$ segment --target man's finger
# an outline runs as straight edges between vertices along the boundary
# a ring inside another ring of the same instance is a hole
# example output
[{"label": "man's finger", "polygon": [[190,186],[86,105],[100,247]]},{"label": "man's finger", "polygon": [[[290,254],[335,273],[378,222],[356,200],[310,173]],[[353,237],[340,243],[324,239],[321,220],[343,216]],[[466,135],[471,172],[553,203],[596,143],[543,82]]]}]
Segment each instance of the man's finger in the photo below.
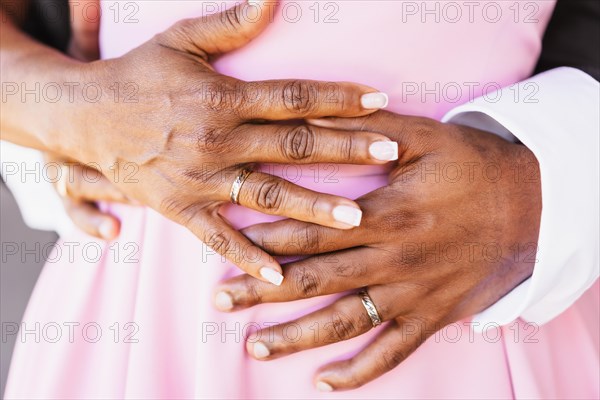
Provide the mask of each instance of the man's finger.
[{"label": "man's finger", "polygon": [[[373,328],[373,323],[357,294],[351,294],[338,300],[329,306],[290,322],[270,327],[256,332],[247,338],[246,347],[250,355],[259,360],[269,360],[302,351],[350,339],[363,334]],[[394,317],[398,304],[390,304],[391,300],[390,293],[375,287],[369,290],[369,294],[377,306],[382,322]],[[292,332],[312,332],[312,335],[304,335],[294,336]]]},{"label": "man's finger", "polygon": [[[427,149],[430,145],[435,144],[439,138],[438,132],[441,123],[431,119],[411,116],[404,116],[385,111],[381,111],[359,118],[340,118],[336,117],[315,119],[308,119],[309,124],[325,128],[354,131],[363,131],[379,133],[386,135],[390,140],[398,142],[400,154],[409,151],[409,154],[422,152]],[[390,126],[394,126],[394,130],[390,131]]]},{"label": "man's finger", "polygon": [[357,355],[350,359],[331,363],[319,369],[315,379],[315,385],[318,390],[326,392],[333,391],[355,389],[371,381],[392,370],[402,362],[424,342],[426,338],[425,332],[420,324],[408,321],[400,322],[392,321],[379,336]]},{"label": "man's finger", "polygon": [[284,256],[303,255],[309,255],[335,251],[370,244],[368,240],[360,228],[346,231],[331,228],[295,220],[290,219],[273,222],[257,224],[243,229],[242,233],[253,242],[271,254]]},{"label": "man's finger", "polygon": [[288,264],[283,266],[286,278],[280,287],[276,287],[258,280],[246,274],[240,275],[224,281],[217,287],[215,297],[215,306],[222,311],[240,310],[264,303],[285,302],[325,295],[338,293],[384,282],[386,277],[386,270],[379,267],[376,256],[380,250],[365,248],[359,248],[346,251],[320,255]]}]

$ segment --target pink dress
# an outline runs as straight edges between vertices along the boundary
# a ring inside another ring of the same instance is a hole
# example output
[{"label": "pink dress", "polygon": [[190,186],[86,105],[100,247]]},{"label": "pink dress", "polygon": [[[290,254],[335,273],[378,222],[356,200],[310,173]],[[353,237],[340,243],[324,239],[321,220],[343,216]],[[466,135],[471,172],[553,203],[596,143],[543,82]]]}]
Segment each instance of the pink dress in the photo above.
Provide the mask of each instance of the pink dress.
[{"label": "pink dress", "polygon": [[[245,354],[244,338],[250,329],[286,321],[332,302],[333,296],[281,304],[268,304],[228,315],[212,309],[212,288],[219,281],[239,271],[215,255],[186,230],[149,209],[110,206],[122,219],[122,235],[112,243],[97,241],[82,234],[62,238],[41,275],[26,312],[10,372],[5,398],[179,398],[462,398],[599,398],[597,332],[592,332],[591,316],[597,319],[598,285],[569,310],[537,330],[521,321],[483,334],[471,334],[465,322],[458,322],[431,338],[401,365],[383,377],[352,392],[318,393],[311,382],[315,370],[326,362],[353,354],[369,341],[378,330],[352,340],[268,362],[255,361]],[[443,2],[363,1],[321,2],[282,2],[273,22],[261,36],[245,48],[218,60],[216,70],[243,79],[301,78],[361,82],[389,93],[391,111],[440,118],[447,110],[487,91],[522,80],[531,74],[540,51],[541,39],[555,2],[544,1],[527,8],[514,2],[478,2],[471,15],[458,1],[461,17]],[[200,1],[142,1],[126,9],[124,2],[116,15],[115,2],[103,2],[102,56],[116,58],[182,18],[197,16],[209,8]],[[286,178],[308,187],[354,198],[385,184],[386,176],[374,167],[328,167],[287,169]],[[229,220],[239,227],[274,219],[233,205],[225,211]],[[439,11],[425,14],[424,7]]]}]

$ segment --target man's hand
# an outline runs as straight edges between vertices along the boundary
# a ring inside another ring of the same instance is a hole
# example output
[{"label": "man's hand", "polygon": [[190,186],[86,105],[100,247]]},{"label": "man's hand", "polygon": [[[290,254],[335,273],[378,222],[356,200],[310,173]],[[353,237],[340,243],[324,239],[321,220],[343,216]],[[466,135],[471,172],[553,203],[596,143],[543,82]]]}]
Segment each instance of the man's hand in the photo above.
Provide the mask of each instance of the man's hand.
[{"label": "man's hand", "polygon": [[[272,255],[313,254],[316,255],[284,266],[285,281],[281,287],[268,286],[245,274],[223,282],[217,290],[216,306],[225,311],[242,309],[261,303],[290,301],[366,287],[383,321],[390,321],[375,341],[351,359],[331,363],[321,368],[315,377],[320,388],[338,390],[355,388],[378,377],[400,363],[431,335],[448,324],[472,315],[488,307],[528,277],[533,270],[541,210],[541,193],[538,164],[532,152],[524,146],[510,143],[492,134],[466,127],[440,123],[429,119],[402,116],[380,111],[368,117],[352,119],[333,118],[313,121],[315,125],[326,128],[379,132],[399,142],[401,157],[389,177],[389,184],[356,200],[364,211],[363,222],[359,228],[346,232],[297,221],[286,220],[249,227],[242,232]],[[269,328],[269,332],[258,333],[257,337],[274,339],[257,343],[247,342],[248,352],[256,358],[268,360],[355,337],[368,331],[374,326],[359,297],[354,292],[320,310],[288,323]],[[305,335],[298,341],[285,341],[284,331],[291,324],[307,330],[318,326],[316,335]]]}]

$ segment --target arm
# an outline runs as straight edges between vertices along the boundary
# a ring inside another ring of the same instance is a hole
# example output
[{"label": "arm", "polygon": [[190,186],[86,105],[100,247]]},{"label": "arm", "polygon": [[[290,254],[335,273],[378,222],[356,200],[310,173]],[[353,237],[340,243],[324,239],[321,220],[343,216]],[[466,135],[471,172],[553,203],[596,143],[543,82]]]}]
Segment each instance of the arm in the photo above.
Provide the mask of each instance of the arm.
[{"label": "arm", "polygon": [[[55,231],[62,237],[67,236],[76,226],[90,235],[103,239],[112,239],[119,234],[120,222],[115,216],[100,209],[95,202],[113,198],[119,190],[103,176],[98,177],[102,182],[93,181],[83,178],[81,174],[73,173],[73,179],[62,182],[56,177],[45,176],[41,179],[33,179],[25,172],[45,167],[49,164],[53,166],[47,171],[54,170],[63,162],[60,157],[47,155],[35,149],[21,146],[8,142],[2,142],[0,149],[1,166],[3,179],[18,203],[20,211],[26,224],[35,229]],[[22,14],[19,18],[20,27],[35,39],[76,59],[89,62],[99,58],[99,18],[90,18],[89,11],[84,15],[76,12],[70,16],[67,0],[60,0],[51,2],[36,0],[29,6],[25,0],[19,9],[13,10]],[[70,172],[77,172],[86,169],[87,176],[97,177],[97,173],[83,166],[76,166],[71,160],[65,168],[69,168]],[[55,18],[49,19],[44,16],[49,6],[58,11]],[[58,184],[64,184],[65,193],[57,193]]]},{"label": "arm", "polygon": [[[10,9],[5,2],[0,9],[0,74],[2,85],[2,116],[0,120],[1,139],[25,146],[47,151],[64,151],[65,138],[61,136],[56,123],[64,113],[66,107],[61,102],[53,103],[39,100],[40,91],[35,88],[43,82],[67,82],[77,77],[77,68],[79,63],[55,50],[36,41],[23,32],[17,25],[23,22],[24,12],[23,8],[17,8],[16,12]],[[31,89],[33,93],[24,96],[24,89]]]}]

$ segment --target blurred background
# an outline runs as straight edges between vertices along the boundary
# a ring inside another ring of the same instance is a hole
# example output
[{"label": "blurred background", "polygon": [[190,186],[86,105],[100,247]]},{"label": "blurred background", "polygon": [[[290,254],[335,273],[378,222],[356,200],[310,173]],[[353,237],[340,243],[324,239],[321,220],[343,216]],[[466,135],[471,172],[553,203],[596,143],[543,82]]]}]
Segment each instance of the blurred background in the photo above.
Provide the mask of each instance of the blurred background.
[{"label": "blurred background", "polygon": [[[34,230],[25,225],[18,207],[13,197],[3,181],[0,185],[0,241],[2,245],[2,256],[0,271],[0,316],[2,331],[2,339],[0,350],[0,393],[3,397],[12,352],[17,335],[5,334],[6,330],[15,324],[20,324],[28,300],[44,263],[39,257],[40,253],[27,255],[25,251],[19,251],[18,255],[8,256],[5,252],[5,243],[16,243],[23,249],[35,249],[36,243],[40,246],[45,246],[56,241],[58,236],[53,232]],[[28,4],[27,18],[23,28],[31,35],[41,41],[64,52],[67,46],[71,33],[69,21],[69,11],[68,0],[30,0]],[[48,10],[56,11],[52,18],[47,18]],[[17,7],[25,3],[15,2],[10,3]]]},{"label": "blurred background", "polygon": [[13,197],[2,180],[0,187],[0,240],[2,247],[2,252],[0,270],[0,318],[2,330],[2,340],[0,344],[0,392],[3,397],[10,362],[15,342],[19,335],[7,334],[15,324],[20,324],[27,303],[44,263],[39,257],[40,252],[28,255],[24,252],[10,256],[5,251],[5,243],[17,243],[23,249],[35,249],[36,245],[43,246],[56,241],[58,236],[53,232],[40,231],[31,229],[25,225],[18,207]]}]

